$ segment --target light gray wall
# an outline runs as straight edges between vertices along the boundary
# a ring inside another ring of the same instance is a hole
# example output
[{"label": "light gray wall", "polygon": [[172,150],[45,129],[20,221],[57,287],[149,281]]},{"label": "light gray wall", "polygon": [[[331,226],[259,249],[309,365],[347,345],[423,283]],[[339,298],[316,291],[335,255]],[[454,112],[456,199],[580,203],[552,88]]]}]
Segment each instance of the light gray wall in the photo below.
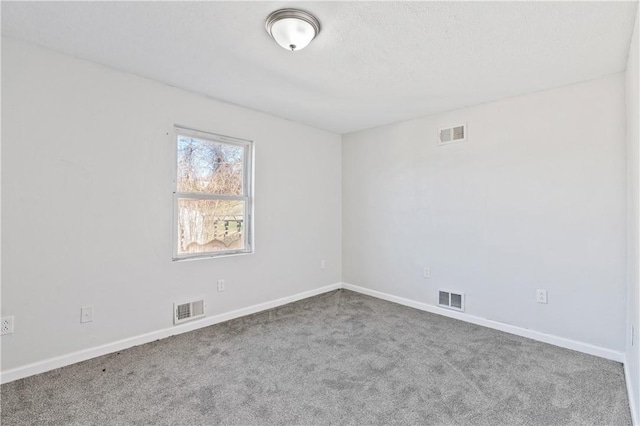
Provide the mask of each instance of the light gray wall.
[{"label": "light gray wall", "polygon": [[[204,295],[210,316],[339,282],[341,277],[341,156],[341,136],[210,99],[27,44],[2,39],[2,315],[15,315],[15,334],[2,337],[2,371],[60,355],[171,327],[173,302]],[[175,124],[255,141],[256,196],[255,201],[256,251],[253,255],[172,263],[172,181],[174,140],[168,135]],[[80,324],[80,307],[94,305],[94,323]],[[216,292],[216,279],[226,278],[226,292]],[[319,270],[320,259],[326,259],[326,270]]]},{"label": "light gray wall", "polygon": [[[2,50],[2,208],[2,314],[16,316],[16,334],[2,337],[2,371],[171,326],[171,302],[195,296],[206,297],[210,316],[334,283],[343,281],[434,305],[436,288],[458,289],[467,293],[467,313],[620,351],[625,349],[625,178],[625,83],[623,74],[343,136],[342,151],[339,136],[210,99],[19,42],[3,39]],[[171,263],[171,181],[173,140],[166,135],[174,123],[256,141],[256,255]],[[437,127],[468,122],[469,142],[440,147],[436,146]],[[80,325],[79,307],[94,304],[96,321]],[[549,305],[539,305],[533,301],[536,287],[549,290]],[[225,294],[214,291],[217,278],[228,280]],[[432,278],[422,278],[422,267],[430,266]],[[327,270],[318,269],[320,258],[327,259]]]},{"label": "light gray wall", "polygon": [[[434,305],[439,287],[466,292],[466,313],[618,351],[625,350],[625,223],[626,207],[624,74],[616,74],[605,78],[346,135],[343,139],[343,282]],[[437,128],[467,122],[469,142],[437,146]],[[548,289],[548,305],[535,303],[536,288]],[[423,279],[423,266],[431,267],[431,279]]]},{"label": "light gray wall", "polygon": [[[639,126],[638,122],[640,113],[639,106],[639,68],[638,63],[639,55],[638,27],[640,18],[640,10],[636,15],[636,21],[628,58],[626,75],[627,139],[627,151],[628,201],[627,205],[628,217],[627,286],[627,317],[625,362],[631,387],[630,402],[636,405],[632,408],[636,416],[635,421],[640,425],[640,369],[640,305],[640,265],[639,261],[640,217],[639,203],[640,187],[639,167],[640,163],[639,146]],[[633,344],[632,343],[631,332],[632,326],[634,331]]]}]

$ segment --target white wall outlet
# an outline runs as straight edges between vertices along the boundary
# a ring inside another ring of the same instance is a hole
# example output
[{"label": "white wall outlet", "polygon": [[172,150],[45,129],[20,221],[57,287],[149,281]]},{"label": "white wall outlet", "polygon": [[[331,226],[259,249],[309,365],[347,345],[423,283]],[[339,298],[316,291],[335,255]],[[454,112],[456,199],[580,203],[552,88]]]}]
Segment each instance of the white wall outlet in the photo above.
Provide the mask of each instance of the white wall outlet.
[{"label": "white wall outlet", "polygon": [[424,267],[423,272],[423,277],[426,278],[430,278],[430,268],[426,267]]},{"label": "white wall outlet", "polygon": [[537,289],[536,292],[536,302],[539,303],[545,304],[548,303],[547,300],[547,290],[543,289]]},{"label": "white wall outlet", "polygon": [[225,280],[223,279],[219,279],[217,282],[217,288],[218,292],[222,292],[225,291]]},{"label": "white wall outlet", "polygon": [[321,261],[320,259],[320,269],[325,269],[326,267],[326,262],[323,258]]},{"label": "white wall outlet", "polygon": [[0,322],[1,326],[1,335],[9,334],[13,334],[14,332],[14,316],[9,316],[7,317],[2,317]]},{"label": "white wall outlet", "polygon": [[92,322],[93,320],[93,306],[87,306],[81,308],[81,317],[80,322],[83,323]]}]

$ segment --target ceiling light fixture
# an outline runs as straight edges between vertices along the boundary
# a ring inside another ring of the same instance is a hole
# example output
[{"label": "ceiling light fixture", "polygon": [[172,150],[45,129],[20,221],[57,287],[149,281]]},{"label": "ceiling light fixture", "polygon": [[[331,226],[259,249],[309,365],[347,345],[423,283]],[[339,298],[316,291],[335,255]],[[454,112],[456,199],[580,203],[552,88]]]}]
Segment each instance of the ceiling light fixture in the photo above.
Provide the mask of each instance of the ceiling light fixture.
[{"label": "ceiling light fixture", "polygon": [[265,26],[268,33],[281,47],[291,51],[300,50],[307,46],[320,32],[320,23],[314,16],[304,11],[296,9],[282,9],[273,12],[267,17]]}]

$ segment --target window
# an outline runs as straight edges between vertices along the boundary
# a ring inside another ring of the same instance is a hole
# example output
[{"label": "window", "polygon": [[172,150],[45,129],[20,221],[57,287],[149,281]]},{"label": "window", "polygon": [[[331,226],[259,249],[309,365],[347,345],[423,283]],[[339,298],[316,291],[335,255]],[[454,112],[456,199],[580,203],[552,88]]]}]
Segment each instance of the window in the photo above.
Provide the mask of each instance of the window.
[{"label": "window", "polygon": [[233,138],[176,127],[176,167],[174,193],[174,260],[201,257],[210,257],[251,252],[252,213],[252,142]]}]

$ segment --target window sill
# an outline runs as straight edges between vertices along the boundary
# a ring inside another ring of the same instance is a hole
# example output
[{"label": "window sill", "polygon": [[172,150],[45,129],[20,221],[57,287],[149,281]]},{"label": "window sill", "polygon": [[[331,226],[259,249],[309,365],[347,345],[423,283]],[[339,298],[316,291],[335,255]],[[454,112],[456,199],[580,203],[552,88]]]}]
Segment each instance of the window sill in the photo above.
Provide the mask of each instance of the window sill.
[{"label": "window sill", "polygon": [[244,256],[255,254],[253,250],[251,251],[236,252],[221,254],[210,254],[210,253],[198,255],[193,255],[182,257],[176,257],[172,258],[172,262],[177,262],[192,261],[208,259],[227,258],[231,257]]}]

